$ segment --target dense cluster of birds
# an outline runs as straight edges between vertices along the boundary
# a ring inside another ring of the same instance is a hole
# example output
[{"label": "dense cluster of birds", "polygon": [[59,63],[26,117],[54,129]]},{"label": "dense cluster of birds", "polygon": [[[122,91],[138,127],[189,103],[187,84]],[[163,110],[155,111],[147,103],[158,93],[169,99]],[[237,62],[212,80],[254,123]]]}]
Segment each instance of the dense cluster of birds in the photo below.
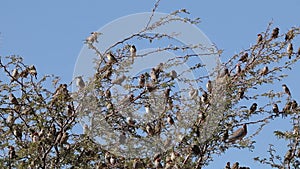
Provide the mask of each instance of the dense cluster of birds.
[{"label": "dense cluster of birds", "polygon": [[[43,140],[50,142],[57,146],[61,146],[66,145],[69,138],[69,134],[62,126],[60,130],[57,130],[58,127],[52,124],[50,128],[38,130],[30,129],[30,136],[32,143],[38,143]],[[152,68],[149,73],[144,73],[139,75],[137,88],[150,92],[157,90],[164,64],[160,64],[156,67]],[[291,92],[286,84],[282,84],[282,93],[287,95],[288,101],[281,111],[276,103],[273,104],[272,111],[277,116],[281,114],[283,118],[294,112],[299,111],[297,100],[291,100],[292,96]],[[169,169],[176,168],[180,168],[176,163],[179,155],[176,151],[172,151],[165,158],[160,154],[155,154],[152,161],[151,167]],[[230,136],[227,129],[221,140],[227,144],[234,144],[238,141],[241,141],[247,134],[247,123],[239,124],[240,128],[236,129]],[[52,95],[51,106],[57,105],[61,101],[69,102],[71,97],[67,88],[67,84],[60,84]],[[10,78],[11,83],[18,82],[20,78],[25,78],[29,75],[37,79],[37,71],[34,65],[32,65],[19,72],[18,68],[13,69],[10,74]],[[104,77],[110,77],[113,71],[112,66],[120,62],[119,58],[114,55],[113,52],[106,52],[106,64],[102,70]],[[18,141],[22,141],[23,137],[23,131],[18,125],[14,125],[15,118],[14,113],[10,113],[7,117],[5,122],[11,129],[13,134]],[[286,52],[289,59],[295,54],[300,55],[300,47],[296,53],[294,53],[294,48],[291,41],[295,35],[292,29],[285,34],[285,40],[287,44]],[[117,157],[107,151],[104,156],[105,162],[97,164],[98,168],[114,167],[118,161]],[[213,92],[213,82],[208,79],[206,86],[206,91],[202,90],[202,94],[199,101],[203,104],[209,104],[209,97]],[[161,121],[156,121],[155,125],[148,123],[144,127],[144,131],[150,136],[157,134],[161,131]],[[249,61],[249,55],[246,51],[240,57],[236,66],[236,75],[241,75],[244,70],[240,65]],[[9,102],[17,111],[21,110],[23,105],[19,102],[21,98],[17,98],[13,93],[9,93],[8,98]],[[163,93],[166,102],[171,110],[174,107],[171,95],[171,88],[167,87]],[[297,153],[294,149],[289,149],[284,158],[284,163],[289,163],[295,155],[300,157],[300,149]],[[125,97],[120,101],[120,105],[126,106],[134,101],[138,98],[131,93]],[[94,43],[98,43],[98,38],[101,33],[97,32],[92,32],[90,36],[85,41],[89,46]],[[75,78],[79,93],[87,87],[82,76],[78,76]],[[133,160],[132,167],[133,169],[148,167],[142,160],[137,158]],[[112,85],[121,85],[128,78],[124,75],[120,75],[111,81]],[[10,145],[8,148],[8,157],[15,160],[18,156],[14,146]],[[129,128],[135,128],[138,122],[129,116],[124,118]],[[132,62],[137,55],[137,50],[135,45],[129,45],[129,51]],[[189,95],[191,100],[196,99],[199,94],[199,89],[190,88]],[[201,151],[198,145],[192,144],[189,149],[192,154],[199,155]],[[232,165],[228,162],[225,169],[246,169],[250,167],[239,167],[238,161]],[[170,125],[175,125],[175,121],[172,114],[166,114],[166,122]],[[262,76],[267,76],[270,71],[268,66],[264,66],[258,73]],[[245,98],[245,88],[240,87],[237,92],[239,100]],[[75,112],[73,105],[67,104],[67,116],[73,116]],[[171,81],[175,80],[178,76],[177,71],[173,70],[167,73]],[[250,115],[257,111],[259,105],[253,102],[248,111]],[[276,39],[279,35],[279,28],[274,28],[269,39]],[[153,110],[149,104],[144,105],[146,113],[153,114]],[[263,34],[257,34],[257,44],[263,43],[264,39]],[[221,76],[229,77],[231,72],[226,68]],[[111,93],[109,89],[104,92],[105,98],[111,98]],[[125,141],[126,135],[124,132],[120,137],[120,141]],[[107,105],[108,110],[113,109],[113,105],[110,101]],[[84,128],[84,134],[87,135],[89,129],[87,125]],[[202,114],[200,122],[205,120],[205,115]],[[176,114],[176,120],[181,118]],[[29,112],[27,108],[23,113]],[[150,77],[150,82],[147,81]]]}]

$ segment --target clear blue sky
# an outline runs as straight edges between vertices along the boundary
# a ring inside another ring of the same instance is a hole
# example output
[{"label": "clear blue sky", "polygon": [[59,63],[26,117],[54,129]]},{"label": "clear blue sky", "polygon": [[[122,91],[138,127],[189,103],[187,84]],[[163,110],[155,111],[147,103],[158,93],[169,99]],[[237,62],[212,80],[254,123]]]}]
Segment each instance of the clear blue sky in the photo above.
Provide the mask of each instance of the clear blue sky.
[{"label": "clear blue sky", "polygon": [[[155,1],[151,0],[146,1],[134,0],[123,1],[119,0],[101,1],[97,0],[81,1],[73,1],[69,0],[61,1],[56,0],[48,1],[41,1],[35,0],[21,1],[12,0],[8,1],[0,1],[0,56],[15,54],[23,56],[27,64],[35,64],[40,74],[53,74],[60,75],[63,81],[67,82],[71,82],[75,62],[83,44],[82,40],[86,38],[90,32],[98,29],[109,22],[123,16],[140,12],[149,12],[152,8]],[[190,1],[172,0],[174,1],[163,0],[160,5],[157,11],[167,13],[181,8],[185,8],[189,10],[193,17],[200,17],[202,22],[198,27],[221,49],[225,49],[224,56],[230,56],[247,47],[256,40],[256,35],[265,29],[269,21],[274,20],[274,26],[280,27],[280,31],[287,31],[290,26],[299,26],[300,17],[299,12],[300,1],[296,0],[290,0],[278,3],[274,1],[261,1],[257,0],[247,1],[234,0],[230,1]],[[207,168],[212,169],[216,169],[223,168],[227,161],[239,161],[241,165],[247,165],[253,168],[267,168],[253,162],[251,158],[258,154],[266,154],[267,146],[266,140],[274,144],[283,144],[276,139],[272,138],[270,134],[266,134],[257,137],[257,150],[252,153],[247,150],[232,149],[220,157],[216,157],[214,162]],[[295,82],[298,77],[296,73],[300,71],[298,63],[293,70],[289,72],[290,76],[285,82],[294,93],[294,99],[300,102],[299,88]],[[264,129],[265,133],[271,132],[275,128],[284,129],[288,119],[272,122],[270,126]],[[283,145],[278,152],[284,154],[287,148]],[[299,40],[295,45],[296,49],[300,46]],[[281,84],[278,84],[277,90],[281,90]],[[251,126],[248,131],[251,133]]]}]

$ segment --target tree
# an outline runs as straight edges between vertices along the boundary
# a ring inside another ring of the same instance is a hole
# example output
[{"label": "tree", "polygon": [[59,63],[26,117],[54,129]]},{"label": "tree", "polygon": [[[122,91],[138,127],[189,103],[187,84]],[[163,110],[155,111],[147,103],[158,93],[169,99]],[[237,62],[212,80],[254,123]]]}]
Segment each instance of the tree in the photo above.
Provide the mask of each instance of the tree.
[{"label": "tree", "polygon": [[[255,149],[255,136],[272,120],[279,118],[289,118],[293,120],[292,131],[278,131],[273,133],[280,138],[290,140],[289,150],[285,156],[281,157],[275,154],[275,147],[269,146],[270,158],[255,157],[255,160],[276,168],[289,168],[298,166],[300,156],[299,137],[299,108],[296,101],[292,99],[292,93],[285,84],[282,91],[269,91],[261,93],[256,92],[260,87],[277,83],[287,76],[280,72],[289,68],[300,59],[300,49],[294,51],[293,41],[299,33],[300,28],[295,27],[282,34],[278,28],[272,28],[272,22],[267,26],[266,30],[257,36],[257,43],[233,56],[227,61],[219,64],[211,75],[201,73],[206,65],[194,61],[196,56],[203,55],[217,55],[221,57],[223,51],[212,47],[208,48],[198,44],[183,45],[171,39],[177,34],[151,34],[147,32],[174,22],[182,22],[190,24],[198,24],[200,19],[189,19],[187,10],[183,9],[173,12],[156,22],[152,22],[152,15],[144,29],[116,43],[101,53],[96,44],[101,42],[101,32],[93,32],[86,40],[86,45],[98,56],[95,62],[94,76],[85,82],[81,76],[76,78],[77,91],[69,91],[71,84],[61,84],[58,76],[50,75],[37,78],[38,69],[31,65],[26,65],[20,56],[1,57],[0,67],[4,75],[0,80],[0,114],[2,121],[0,125],[1,167],[16,168],[174,168],[202,168],[210,163],[214,154],[222,154],[232,147]],[[177,56],[144,72],[139,72],[135,77],[126,74],[137,59],[157,55],[163,51],[174,51]],[[162,40],[164,46],[141,54],[138,53],[138,42],[152,45],[159,44]],[[188,68],[180,73],[172,69],[181,64],[189,64]],[[249,125],[259,126],[256,132],[246,133]],[[194,79],[189,79],[185,74],[192,72],[198,76]],[[287,102],[282,111],[277,107],[280,102]],[[193,49],[201,49],[207,53],[194,53]],[[188,87],[179,88],[178,82],[185,83]],[[83,132],[78,131],[78,124],[83,123]],[[260,99],[268,100],[266,105],[259,104]],[[133,112],[145,109],[146,113],[137,114]],[[158,0],[153,10],[154,15],[159,4]],[[196,88],[191,88],[192,84],[196,84]],[[231,162],[238,167],[239,163]]]}]

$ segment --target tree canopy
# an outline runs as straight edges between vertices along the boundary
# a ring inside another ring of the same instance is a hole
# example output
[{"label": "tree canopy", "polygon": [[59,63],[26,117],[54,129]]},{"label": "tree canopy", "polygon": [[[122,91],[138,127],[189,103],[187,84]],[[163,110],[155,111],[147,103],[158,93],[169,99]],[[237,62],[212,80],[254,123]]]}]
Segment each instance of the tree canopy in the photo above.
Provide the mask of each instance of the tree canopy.
[{"label": "tree canopy", "polygon": [[[276,155],[276,146],[267,147],[270,157],[254,157],[254,160],[275,168],[299,168],[300,151],[299,140],[299,106],[293,98],[293,92],[282,81],[287,75],[283,73],[300,59],[300,48],[294,42],[300,32],[300,27],[291,27],[289,31],[282,32],[270,22],[265,30],[253,36],[257,39],[248,49],[242,50],[225,61],[218,63],[213,72],[208,74],[205,70],[206,65],[200,62],[198,57],[222,57],[222,51],[213,45],[208,47],[201,44],[183,44],[174,40],[179,32],[169,32],[169,34],[149,33],[166,25],[178,22],[194,25],[200,24],[199,18],[190,18],[188,10],[184,9],[177,10],[156,21],[152,18],[159,4],[158,0],[145,28],[115,43],[107,49],[99,50],[98,46],[101,42],[102,32],[92,32],[83,43],[95,54],[94,71],[92,77],[79,76],[68,84],[61,83],[58,75],[40,75],[36,66],[26,63],[21,56],[13,55],[0,58],[1,77],[0,82],[0,151],[0,167],[5,168],[203,168],[213,161],[213,155],[222,155],[230,148],[255,150],[255,138],[270,121],[279,118],[291,119],[291,131],[277,131],[273,134],[279,138],[287,140],[289,149],[284,156]],[[150,69],[146,69],[133,75],[129,74],[138,60],[164,54],[171,51],[174,56]],[[243,164],[233,161],[223,165],[227,168],[247,168],[247,164]],[[272,90],[265,91],[264,86],[271,86],[281,84],[283,89],[279,91]],[[148,44],[154,47],[146,51],[139,51],[139,44]],[[248,131],[248,126],[256,126],[256,131]],[[177,69],[181,65],[189,65],[183,69]],[[200,49],[202,53],[196,53],[195,49]],[[281,108],[279,104],[286,105]],[[70,90],[75,85],[76,89]],[[191,79],[190,74],[195,75]]]}]

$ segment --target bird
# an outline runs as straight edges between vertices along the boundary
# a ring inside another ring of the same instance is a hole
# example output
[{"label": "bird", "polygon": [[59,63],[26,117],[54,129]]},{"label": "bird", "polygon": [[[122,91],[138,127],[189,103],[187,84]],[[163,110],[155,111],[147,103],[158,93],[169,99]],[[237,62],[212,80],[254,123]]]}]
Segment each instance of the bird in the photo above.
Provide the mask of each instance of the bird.
[{"label": "bird", "polygon": [[120,85],[123,83],[126,78],[126,76],[125,75],[121,75],[123,76],[118,77],[110,83]]},{"label": "bird", "polygon": [[239,88],[238,93],[238,97],[239,99],[243,99],[244,97],[245,88]]},{"label": "bird", "polygon": [[267,75],[269,70],[268,67],[269,66],[265,66],[262,70],[261,68],[260,75],[263,76]]},{"label": "bird", "polygon": [[208,95],[206,91],[203,91],[202,94],[201,99],[200,97],[201,102],[206,104],[207,102],[208,104]]},{"label": "bird", "polygon": [[291,109],[292,102],[287,102],[285,106],[282,111],[284,113],[281,115],[286,117],[288,113],[289,114],[290,113],[290,109]]},{"label": "bird", "polygon": [[146,90],[147,88],[148,92],[152,93],[150,92],[156,91],[156,90],[158,86],[154,84],[150,83],[147,83],[146,86]]},{"label": "bird", "polygon": [[300,48],[299,46],[297,53],[298,56],[300,56]]},{"label": "bird", "polygon": [[279,28],[277,27],[275,28],[274,28],[272,32],[271,39],[274,39],[278,37],[279,32]]},{"label": "bird", "polygon": [[34,143],[39,141],[40,140],[39,136],[37,132],[33,132],[31,135],[32,142]]},{"label": "bird", "polygon": [[149,122],[146,126],[146,131],[148,134],[148,135],[152,136],[154,134],[154,130],[150,123]]},{"label": "bird", "polygon": [[240,128],[233,133],[228,140],[228,142],[235,142],[237,140],[241,140],[246,136],[247,132],[247,125],[245,124],[243,124],[242,128]]},{"label": "bird", "polygon": [[263,36],[261,34],[257,34],[257,44],[261,43],[263,39]]},{"label": "bird", "polygon": [[240,163],[236,162],[232,165],[231,169],[239,169],[239,164]]},{"label": "bird", "polygon": [[170,125],[173,125],[174,123],[174,121],[171,115],[169,113],[167,120]]},{"label": "bird", "polygon": [[150,73],[150,77],[153,82],[158,82],[158,74],[155,68],[152,68],[151,72]]},{"label": "bird", "polygon": [[110,158],[110,163],[111,165],[115,165],[116,161],[116,160],[112,155]]},{"label": "bird", "polygon": [[111,92],[108,88],[105,92],[105,97],[107,98],[111,98]]},{"label": "bird", "polygon": [[84,124],[83,127],[83,133],[84,135],[88,135],[89,133],[89,126],[86,124]]},{"label": "bird", "polygon": [[245,53],[240,57],[239,61],[244,62],[246,62],[248,58],[248,53],[247,52]]},{"label": "bird", "polygon": [[241,67],[239,63],[236,65],[236,74],[240,74],[241,72]]},{"label": "bird", "polygon": [[250,108],[249,111],[250,114],[254,113],[256,111],[257,107],[257,103],[253,103]]},{"label": "bird", "polygon": [[16,137],[17,139],[21,140],[22,136],[22,132],[20,128],[16,126],[14,127],[12,128],[14,128],[13,133]]},{"label": "bird", "polygon": [[291,43],[289,43],[287,47],[287,50],[288,58],[291,59],[291,55],[293,54],[293,44]]},{"label": "bird", "polygon": [[173,79],[177,78],[177,72],[174,70],[172,70],[169,74],[172,80],[175,80]]},{"label": "bird", "polygon": [[231,169],[230,162],[227,162],[225,168],[226,169]]},{"label": "bird", "polygon": [[16,149],[12,146],[9,146],[9,152],[8,152],[10,160],[11,159],[13,159],[17,157],[15,150]]},{"label": "bird", "polygon": [[33,76],[37,79],[37,71],[34,65],[30,65],[28,68],[28,73]]},{"label": "bird", "polygon": [[228,68],[225,68],[222,73],[220,77],[229,77],[230,75]]},{"label": "bird", "polygon": [[135,57],[136,55],[136,50],[137,52],[135,45],[131,45],[130,47],[130,51],[131,57]]},{"label": "bird", "polygon": [[21,72],[19,76],[23,78],[27,78],[28,74],[29,74],[28,69],[26,69],[22,71]]},{"label": "bird", "polygon": [[156,73],[158,74],[163,71],[164,64],[162,63],[160,63],[154,68]]},{"label": "bird", "polygon": [[114,55],[113,56],[112,52],[108,52],[107,55],[106,55],[109,63],[114,63],[118,62]]},{"label": "bird", "polygon": [[273,104],[273,105],[272,109],[274,113],[278,114],[279,113],[279,109],[277,104]]},{"label": "bird", "polygon": [[17,68],[13,70],[11,76],[12,76],[11,81],[12,82],[16,80],[18,80],[19,76],[19,73]]},{"label": "bird", "polygon": [[9,100],[12,104],[17,105],[19,104],[17,99],[16,98],[13,93],[10,93],[8,97],[9,97]]},{"label": "bird", "polygon": [[289,41],[293,39],[295,35],[294,34],[294,30],[292,29],[288,31],[285,36],[285,41]]},{"label": "bird", "polygon": [[156,169],[160,169],[163,168],[163,167],[161,163],[161,159],[159,158],[154,161],[154,166]]},{"label": "bird", "polygon": [[210,93],[212,92],[212,84],[211,80],[208,80],[208,82],[206,84],[207,91]]},{"label": "bird", "polygon": [[82,76],[78,76],[77,78],[76,76],[76,85],[80,90],[84,88],[85,87],[85,83],[82,78]]},{"label": "bird", "polygon": [[6,121],[6,123],[10,125],[14,123],[15,120],[14,115],[13,113],[10,113],[7,118]]},{"label": "bird", "polygon": [[145,86],[146,78],[145,80],[145,76],[146,75],[142,74],[139,76],[139,88],[143,88]]},{"label": "bird", "polygon": [[97,41],[99,35],[103,34],[99,32],[91,32],[89,37],[86,38],[85,43],[91,44],[95,42],[98,43],[98,39]]},{"label": "bird", "polygon": [[293,100],[291,104],[291,109],[295,111],[297,109],[298,105],[299,104],[295,101],[297,100]]},{"label": "bird", "polygon": [[284,160],[285,163],[289,163],[290,161],[293,157],[293,150],[294,149],[290,148],[285,155]]},{"label": "bird", "polygon": [[284,93],[285,93],[290,97],[291,97],[291,93],[289,89],[286,84],[283,84],[282,87],[284,91]]},{"label": "bird", "polygon": [[146,104],[145,107],[144,105],[146,113],[150,114],[154,114],[154,110],[150,107],[150,104]]},{"label": "bird", "polygon": [[69,92],[67,88],[67,84],[60,84],[56,89],[54,93],[53,94],[52,98],[53,102],[57,100],[58,98],[62,98],[66,100],[69,98],[70,98]]}]

